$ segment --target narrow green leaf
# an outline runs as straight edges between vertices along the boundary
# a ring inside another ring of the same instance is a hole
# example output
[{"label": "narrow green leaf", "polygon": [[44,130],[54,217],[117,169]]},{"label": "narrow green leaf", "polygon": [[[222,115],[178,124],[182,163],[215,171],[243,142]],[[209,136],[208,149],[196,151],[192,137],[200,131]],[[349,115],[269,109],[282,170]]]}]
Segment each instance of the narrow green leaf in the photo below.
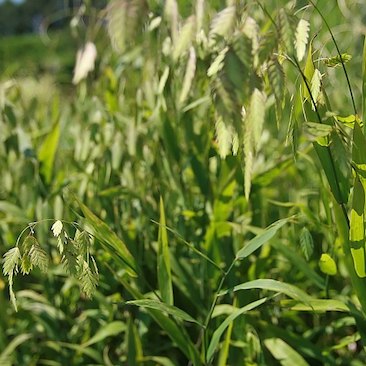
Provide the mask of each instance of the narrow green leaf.
[{"label": "narrow green leaf", "polygon": [[[196,347],[189,336],[184,327],[180,327],[171,319],[165,314],[159,310],[151,308],[146,308],[146,310],[149,314],[156,322],[167,334],[172,341],[178,346],[181,351],[185,354],[188,359],[192,360],[194,366],[203,366],[203,363]],[[135,299],[139,299],[143,300],[143,295],[135,288],[130,285],[123,277],[119,276],[115,272],[115,276],[124,287]]]},{"label": "narrow green leaf", "polygon": [[46,137],[38,152],[38,158],[41,164],[40,171],[44,177],[47,184],[49,184],[51,181],[55,156],[59,142],[60,134],[60,124],[58,120],[53,126],[51,131]]},{"label": "narrow green leaf", "polygon": [[111,251],[115,251],[122,260],[120,263],[124,262],[126,272],[131,276],[137,276],[137,266],[135,260],[129,251],[127,247],[123,241],[100,219],[86,206],[74,195],[74,198],[78,204],[82,211],[87,221],[91,226],[94,230],[94,236]]},{"label": "narrow green leaf", "polygon": [[161,293],[162,299],[165,303],[169,305],[173,305],[173,293],[171,273],[170,256],[168,242],[168,235],[166,227],[166,222],[164,206],[163,198],[160,196],[160,221],[158,239],[158,252],[157,269],[158,275],[159,289]]},{"label": "narrow green leaf", "polygon": [[293,285],[275,280],[269,279],[259,279],[240,284],[230,289],[220,292],[218,296],[222,296],[229,293],[243,290],[256,289],[260,289],[272,291],[285,294],[290,297],[297,300],[307,302],[310,296],[301,290],[297,287]]},{"label": "narrow green leaf", "polygon": [[82,344],[82,347],[87,347],[96,343],[103,341],[105,338],[118,335],[126,330],[126,325],[124,322],[120,321],[114,321],[112,322],[101,326],[100,328],[89,340]]},{"label": "narrow green leaf", "polygon": [[349,243],[354,265],[355,270],[358,276],[362,278],[366,276],[365,241],[364,213],[365,203],[365,193],[364,188],[357,173],[354,182],[353,197],[350,218]]},{"label": "narrow green leaf", "polygon": [[124,304],[128,305],[132,305],[150,309],[154,309],[168,314],[176,318],[189,322],[195,323],[203,327],[203,325],[188,314],[182,310],[174,306],[166,304],[162,302],[156,300],[148,299],[142,299],[140,300],[136,300],[128,301]]},{"label": "narrow green leaf", "polygon": [[22,334],[18,335],[9,342],[5,349],[1,352],[0,357],[0,365],[4,365],[5,361],[9,360],[9,359],[14,352],[18,346],[30,339],[34,335],[30,334]]},{"label": "narrow green leaf", "polygon": [[241,308],[237,309],[225,319],[215,331],[211,339],[209,346],[207,350],[206,360],[209,364],[216,350],[222,335],[228,326],[239,316],[261,305],[267,301],[267,298],[264,298],[253,302]]},{"label": "narrow green leaf", "polygon": [[290,218],[285,218],[287,219],[282,219],[277,221],[265,229],[263,232],[252,239],[241,249],[239,251],[236,255],[236,259],[242,259],[252,254],[256,250],[273,238],[279,229],[289,222]]},{"label": "narrow green leaf", "polygon": [[264,343],[275,359],[279,361],[282,366],[309,366],[309,365],[302,356],[280,338],[269,338],[264,341]]},{"label": "narrow green leaf", "polygon": [[311,85],[311,81],[313,77],[315,69],[313,62],[312,55],[312,42],[310,42],[308,52],[307,58],[304,71],[304,75],[306,79],[306,83],[304,80],[302,83],[302,94],[304,99],[309,101],[311,104],[310,92],[309,94],[308,86],[310,89]]},{"label": "narrow green leaf", "polygon": [[298,311],[321,312],[334,311],[345,312],[349,312],[350,310],[348,306],[340,300],[324,299],[308,299],[306,304],[300,301],[294,300],[282,300],[280,304],[291,309],[291,310]]},{"label": "narrow green leaf", "polygon": [[362,120],[365,121],[364,128],[364,134],[366,131],[366,36],[365,34],[364,40],[362,64],[362,111]]},{"label": "narrow green leaf", "polygon": [[129,318],[128,322],[127,337],[127,365],[130,366],[139,366],[141,360],[143,356],[143,353],[141,341],[136,327],[132,318]]}]

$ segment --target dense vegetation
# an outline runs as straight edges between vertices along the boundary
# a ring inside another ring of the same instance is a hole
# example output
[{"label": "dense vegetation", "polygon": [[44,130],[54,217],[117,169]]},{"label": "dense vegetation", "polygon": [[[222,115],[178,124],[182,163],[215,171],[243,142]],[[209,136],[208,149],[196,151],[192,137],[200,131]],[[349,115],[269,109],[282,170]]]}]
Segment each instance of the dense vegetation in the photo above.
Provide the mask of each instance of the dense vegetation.
[{"label": "dense vegetation", "polygon": [[[49,67],[45,57],[38,61],[29,52],[27,69],[17,66],[17,51],[8,45],[0,87],[0,250],[3,257],[3,272],[0,276],[0,365],[362,365],[366,363],[366,271],[364,214],[365,210],[366,142],[364,131],[366,82],[363,45],[362,10],[357,1],[346,2],[270,1],[198,1],[113,0],[100,12],[89,1],[72,17],[70,30],[50,34],[52,54],[58,67]],[[74,74],[69,73],[71,60],[51,40],[59,40],[69,54],[80,43]],[[24,36],[20,40],[40,45],[36,37]]]}]

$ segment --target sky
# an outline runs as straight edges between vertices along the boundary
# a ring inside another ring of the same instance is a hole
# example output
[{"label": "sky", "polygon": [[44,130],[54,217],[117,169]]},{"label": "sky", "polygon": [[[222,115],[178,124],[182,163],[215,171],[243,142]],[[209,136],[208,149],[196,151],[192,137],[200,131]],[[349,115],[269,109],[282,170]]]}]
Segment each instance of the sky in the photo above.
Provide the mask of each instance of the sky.
[{"label": "sky", "polygon": [[[10,0],[14,3],[21,3],[25,0]],[[4,2],[6,0],[0,0],[0,4]]]}]

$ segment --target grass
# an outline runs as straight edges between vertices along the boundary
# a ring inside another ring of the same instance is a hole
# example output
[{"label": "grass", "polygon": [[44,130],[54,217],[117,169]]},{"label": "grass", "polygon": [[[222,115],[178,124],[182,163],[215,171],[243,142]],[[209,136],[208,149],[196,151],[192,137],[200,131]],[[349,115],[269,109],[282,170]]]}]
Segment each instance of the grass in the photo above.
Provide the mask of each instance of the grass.
[{"label": "grass", "polygon": [[[334,44],[320,14],[328,14],[331,26],[345,10],[323,2],[319,14],[311,3],[304,9],[300,3],[258,6],[254,1],[245,8],[207,6],[203,12],[185,2],[183,18],[171,2],[164,11],[155,3],[150,9],[121,7],[115,1],[104,15],[108,17],[108,30],[90,21],[87,29],[77,29],[82,38],[97,43],[98,59],[95,71],[75,86],[59,87],[64,65],[54,77],[40,69],[33,53],[23,57],[34,66],[24,73],[18,66],[6,66],[0,93],[0,254],[5,254],[0,285],[0,300],[4,308],[0,315],[0,364],[55,365],[73,364],[134,365],[360,365],[366,363],[365,343],[364,178],[365,143],[360,114],[354,113],[344,69],[349,77],[356,111],[363,100],[361,88],[352,85],[362,69],[361,58],[342,45],[353,43],[351,34],[336,34]],[[60,33],[52,35],[51,51],[58,55],[61,44],[71,42]],[[353,54],[354,58],[343,66],[336,49]],[[359,24],[356,8],[350,5],[353,24]],[[29,41],[47,53],[37,38],[30,37]],[[13,300],[8,301],[7,283]],[[302,18],[301,35],[297,27]],[[326,64],[337,63],[332,70]]]},{"label": "grass", "polygon": [[57,81],[62,82],[69,80],[73,70],[75,55],[77,48],[77,43],[68,30],[61,30],[57,31],[53,31],[44,36],[32,34],[2,37],[0,44],[0,68],[2,71],[2,78],[17,77],[26,77],[44,74],[51,74],[56,76]]}]

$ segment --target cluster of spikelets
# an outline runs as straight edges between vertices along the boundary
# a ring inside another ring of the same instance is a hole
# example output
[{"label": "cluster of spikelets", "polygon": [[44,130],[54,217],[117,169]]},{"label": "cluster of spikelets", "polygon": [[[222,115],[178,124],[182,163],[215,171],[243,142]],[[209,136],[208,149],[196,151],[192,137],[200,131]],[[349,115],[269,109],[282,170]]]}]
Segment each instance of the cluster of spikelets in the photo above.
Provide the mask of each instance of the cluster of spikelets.
[{"label": "cluster of spikelets", "polygon": [[[72,239],[65,230],[62,221],[56,220],[51,228],[53,234],[57,239],[57,248],[61,258],[61,262],[67,272],[78,280],[81,289],[87,297],[91,297],[95,290],[99,280],[98,269],[95,260],[90,253],[91,241],[90,234],[84,230],[77,230]],[[48,269],[50,260],[50,256],[37,240],[35,233],[35,228],[38,223],[31,223],[23,231],[20,235],[14,247],[9,250],[4,254],[3,265],[3,274],[8,277],[10,298],[17,311],[17,305],[13,285],[14,276],[21,272],[23,275],[28,274],[37,266],[44,274]],[[21,241],[22,235],[29,230],[29,234]]]}]

